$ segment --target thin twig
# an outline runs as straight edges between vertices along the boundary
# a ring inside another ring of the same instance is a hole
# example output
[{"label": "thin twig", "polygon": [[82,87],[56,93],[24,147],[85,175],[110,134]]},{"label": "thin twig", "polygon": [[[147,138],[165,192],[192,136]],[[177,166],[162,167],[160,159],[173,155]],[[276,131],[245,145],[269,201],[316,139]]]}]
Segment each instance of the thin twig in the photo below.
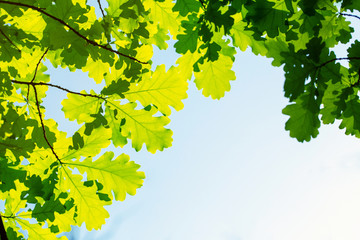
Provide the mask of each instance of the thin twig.
[{"label": "thin twig", "polygon": [[39,66],[44,57],[47,53],[49,49],[47,48],[46,50],[41,57],[38,62],[36,66],[34,75],[31,81],[32,82],[35,80],[38,69]]},{"label": "thin twig", "polygon": [[106,101],[106,98],[96,95],[92,94],[88,94],[76,92],[72,91],[57,85],[49,83],[39,82],[26,82],[14,80],[11,80],[11,82],[19,84],[25,84],[31,86],[47,86],[57,88],[61,90],[65,91],[69,93],[79,95],[85,97],[91,97],[100,99]]},{"label": "thin twig", "polygon": [[323,63],[318,66],[317,67],[317,68],[321,68],[330,63],[335,61],[346,60],[360,60],[360,57],[344,57],[342,58],[337,58],[331,59]]},{"label": "thin twig", "polygon": [[0,33],[11,43],[9,44],[13,45],[20,53],[21,51],[12,41],[0,28]]},{"label": "thin twig", "polygon": [[360,20],[360,17],[356,15],[347,13],[340,13],[342,12],[338,13],[339,15],[352,17],[357,18]]},{"label": "thin twig", "polygon": [[[38,68],[41,62],[48,51],[49,50],[48,47],[41,57],[38,62],[36,66],[35,71],[33,77],[31,81],[31,84],[35,79],[37,74]],[[30,93],[29,88],[28,86],[27,96],[26,98],[28,102],[29,96],[29,91]]]},{"label": "thin twig", "polygon": [[205,4],[203,0],[199,0],[204,10],[206,9]]},{"label": "thin twig", "polygon": [[149,64],[148,62],[144,62],[139,60],[135,58],[119,52],[119,51],[113,49],[108,47],[107,45],[102,45],[90,39],[89,39],[76,30],[68,24],[62,20],[48,13],[42,9],[34,6],[17,2],[5,1],[0,0],[0,3],[8,4],[23,7],[29,8],[39,12],[49,17],[63,25],[70,29],[71,31],[91,45],[96,46],[98,47],[114,53],[116,54],[132,60],[139,63],[144,64]]},{"label": "thin twig", "polygon": [[105,14],[101,4],[100,1],[101,0],[97,0],[99,7],[103,16],[103,18],[105,18]]},{"label": "thin twig", "polygon": [[53,154],[60,163],[61,165],[62,163],[60,159],[54,150],[53,146],[50,143],[46,135],[45,126],[43,121],[41,112],[40,108],[40,104],[38,98],[36,87],[35,85],[32,85],[34,89],[36,104],[38,112],[38,113],[40,120],[43,132],[43,134],[44,138],[51,150]]}]

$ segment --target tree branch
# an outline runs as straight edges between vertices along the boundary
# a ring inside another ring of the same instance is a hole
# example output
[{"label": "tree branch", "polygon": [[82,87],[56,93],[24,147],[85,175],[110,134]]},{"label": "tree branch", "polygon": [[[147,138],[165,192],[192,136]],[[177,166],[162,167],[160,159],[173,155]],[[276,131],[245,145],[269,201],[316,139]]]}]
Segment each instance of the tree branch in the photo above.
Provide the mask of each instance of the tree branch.
[{"label": "tree branch", "polygon": [[47,53],[49,49],[47,48],[46,50],[41,57],[38,62],[36,66],[34,75],[31,81],[32,82],[35,80],[38,69],[39,66],[44,57]]},{"label": "tree branch", "polygon": [[99,7],[103,16],[103,18],[105,18],[105,14],[101,4],[100,1],[101,0],[97,0]]},{"label": "tree branch", "polygon": [[102,45],[86,37],[69,25],[64,21],[48,13],[42,9],[31,5],[25,4],[18,2],[4,1],[0,0],[0,4],[1,3],[23,7],[32,9],[41,13],[56,21],[70,29],[71,31],[84,40],[88,43],[92,45],[106,50],[112,52],[116,54],[132,60],[139,63],[144,64],[149,64],[148,62],[144,62],[139,60],[135,58],[119,52],[119,51],[113,49],[108,47],[107,45]]},{"label": "tree branch", "polygon": [[40,120],[43,132],[43,134],[44,138],[51,150],[53,154],[60,163],[61,165],[62,163],[60,159],[54,150],[53,146],[50,143],[46,135],[45,126],[43,121],[41,112],[40,108],[40,104],[38,98],[36,87],[35,85],[32,85],[34,89],[35,94],[36,104],[38,112],[38,113]]},{"label": "tree branch", "polygon": [[317,68],[321,68],[330,63],[335,61],[346,60],[360,60],[360,57],[344,57],[342,58],[335,58],[327,61],[323,63],[318,66],[317,67]]},{"label": "tree branch", "polygon": [[[38,68],[41,62],[48,51],[49,50],[48,47],[41,57],[38,62],[35,69],[34,75],[31,81],[31,84],[35,79],[37,74]],[[28,102],[29,94],[29,86],[28,88],[26,100],[27,99]]]},{"label": "tree branch", "polygon": [[347,16],[357,18],[360,20],[360,17],[356,15],[352,14],[344,13],[339,12],[338,14],[343,16]]},{"label": "tree branch", "polygon": [[6,232],[3,222],[1,214],[0,215],[0,239],[3,240],[8,240],[8,238],[6,234]]},{"label": "tree branch", "polygon": [[206,9],[205,4],[203,0],[199,0],[201,4],[203,9],[205,10]]},{"label": "tree branch", "polygon": [[96,95],[92,94],[88,94],[76,92],[72,91],[57,85],[49,83],[37,82],[26,82],[14,80],[11,80],[11,82],[19,84],[23,84],[31,86],[47,86],[57,88],[66,92],[73,94],[79,95],[85,97],[92,97],[100,99],[106,101],[106,98]]},{"label": "tree branch", "polygon": [[21,51],[12,41],[0,28],[0,33],[11,43],[9,44],[13,45],[20,53]]}]

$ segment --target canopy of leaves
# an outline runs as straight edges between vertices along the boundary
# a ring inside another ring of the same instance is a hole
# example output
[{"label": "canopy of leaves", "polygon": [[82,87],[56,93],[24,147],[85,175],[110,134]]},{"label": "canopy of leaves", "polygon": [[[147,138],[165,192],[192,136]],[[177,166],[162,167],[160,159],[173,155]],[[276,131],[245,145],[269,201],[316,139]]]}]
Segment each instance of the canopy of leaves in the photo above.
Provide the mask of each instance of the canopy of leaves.
[{"label": "canopy of leaves", "polygon": [[[86,225],[87,229],[100,229],[110,215],[104,207],[115,200],[123,201],[127,194],[134,195],[146,176],[125,153],[117,156],[111,151],[99,156],[100,151],[112,144],[116,147],[122,147],[130,142],[135,151],[145,148],[152,153],[170,147],[172,143],[172,131],[167,128],[172,111],[182,109],[189,81],[193,80],[204,96],[220,100],[230,88],[230,81],[236,79],[232,67],[236,50],[245,51],[249,46],[253,52],[272,59],[273,66],[283,66],[285,75],[284,94],[291,102],[282,112],[290,117],[285,127],[293,137],[302,142],[317,136],[321,123],[328,124],[339,120],[346,133],[360,137],[360,103],[359,96],[360,42],[352,39],[353,30],[348,19],[359,20],[360,1],[349,0],[129,0],[88,1],[84,0],[8,0],[0,0],[0,197],[6,203],[1,215],[0,235],[2,239],[57,239],[59,233],[70,231],[72,225]],[[55,67],[66,68],[71,71],[79,69],[85,72],[98,84],[104,84],[102,91],[78,92],[53,84],[44,64],[45,60]],[[49,87],[68,93],[62,102],[64,117],[79,124],[79,129],[70,137],[59,130],[56,122],[46,117],[43,105]],[[174,46],[180,56],[174,66],[152,66],[153,48],[166,49],[170,38],[176,39]],[[346,56],[337,56],[333,50],[336,45],[349,43]]]}]

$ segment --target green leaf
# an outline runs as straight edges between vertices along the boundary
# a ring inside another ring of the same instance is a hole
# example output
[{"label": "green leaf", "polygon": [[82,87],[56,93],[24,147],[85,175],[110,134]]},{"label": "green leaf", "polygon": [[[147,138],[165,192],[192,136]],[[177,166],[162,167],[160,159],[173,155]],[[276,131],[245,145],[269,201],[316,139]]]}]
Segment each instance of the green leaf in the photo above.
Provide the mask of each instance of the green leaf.
[{"label": "green leaf", "polygon": [[273,2],[265,0],[258,0],[252,3],[247,7],[248,11],[245,18],[253,24],[253,28],[260,36],[265,32],[271,39],[279,35],[279,30],[284,33],[287,29],[287,26],[285,24],[288,13],[287,11],[281,10],[281,6],[277,5]]},{"label": "green leaf", "polygon": [[188,96],[186,93],[188,84],[185,78],[178,73],[176,68],[172,67],[165,73],[165,65],[159,65],[156,69],[150,78],[150,73],[145,75],[140,83],[133,83],[130,87],[129,91],[125,93],[125,97],[134,103],[137,99],[143,106],[147,106],[153,103],[159,110],[159,111],[166,115],[170,115],[171,111],[169,106],[171,106],[178,111],[183,108],[183,103],[180,101]]},{"label": "green leaf", "polygon": [[[51,232],[49,228],[45,227],[44,229],[41,225],[35,223],[35,224],[29,222],[29,221],[22,219],[18,218],[20,219],[17,219],[18,224],[24,229],[27,229],[28,233],[28,240],[58,240],[59,238],[55,237],[57,236]],[[64,236],[60,238],[61,240],[65,240],[68,239]]]},{"label": "green leaf", "polygon": [[127,138],[121,134],[121,127],[125,121],[125,118],[122,118],[118,116],[118,112],[117,110],[113,110],[109,108],[106,108],[105,115],[105,117],[111,130],[111,138],[112,142],[115,147],[120,146],[122,147],[127,144]]},{"label": "green leaf", "polygon": [[235,46],[240,48],[241,51],[245,51],[249,45],[251,47],[253,52],[257,55],[257,54],[264,55],[266,54],[267,50],[265,47],[265,42],[263,41],[256,41],[253,36],[253,32],[249,30],[246,30],[247,25],[242,19],[242,17],[240,13],[234,16],[235,20],[234,24],[230,31],[233,41]]},{"label": "green leaf", "polygon": [[104,78],[105,75],[109,72],[110,64],[107,62],[105,62],[97,60],[95,61],[91,58],[90,57],[87,61],[87,64],[81,69],[85,72],[88,71],[89,73],[89,77],[93,78],[97,84],[100,84]]},{"label": "green leaf", "polygon": [[343,0],[342,3],[341,8],[343,9],[347,9],[353,11],[355,10],[360,11],[360,2],[356,0]]},{"label": "green leaf", "polygon": [[85,126],[83,126],[74,134],[80,134],[78,135],[82,136],[83,142],[82,146],[83,147],[79,146],[76,148],[72,147],[60,157],[63,160],[78,159],[82,156],[87,157],[91,157],[96,155],[100,152],[102,148],[105,148],[110,144],[111,130],[107,128],[102,127],[96,128],[92,131],[90,135],[88,136],[84,134],[85,128]]},{"label": "green leaf", "polygon": [[228,33],[234,22],[234,19],[230,16],[235,13],[231,8],[227,11],[223,11],[222,8],[226,6],[226,2],[211,0],[210,0],[206,7],[206,10],[204,15],[204,19],[211,22],[215,25],[215,31],[219,31],[220,29],[224,30],[225,33]]},{"label": "green leaf", "polygon": [[143,2],[145,10],[151,10],[149,16],[152,21],[159,24],[160,28],[167,30],[169,30],[171,35],[176,36],[180,25],[178,21],[178,14],[172,11],[174,5],[173,1],[169,0],[165,0],[162,2],[160,2],[152,0],[145,0]]},{"label": "green leaf", "polygon": [[177,0],[176,3],[173,8],[173,11],[176,11],[180,13],[180,15],[185,16],[189,13],[196,12],[198,12],[201,6],[200,2],[196,0]]},{"label": "green leaf", "polygon": [[215,62],[207,61],[199,66],[200,72],[195,72],[195,78],[194,82],[195,82],[198,89],[203,89],[203,95],[207,97],[210,96],[214,99],[219,99],[225,95],[225,92],[230,90],[230,81],[235,79],[235,73],[231,70],[232,62],[231,58],[226,56],[220,55],[219,59]]},{"label": "green leaf", "polygon": [[20,166],[12,164],[6,157],[0,155],[0,167],[1,171],[0,180],[1,184],[0,187],[0,191],[4,192],[9,191],[11,190],[9,189],[16,189],[15,182],[17,180],[21,182],[25,181],[26,174],[27,174],[25,170]]},{"label": "green leaf", "polygon": [[51,199],[45,201],[43,204],[37,203],[34,208],[32,212],[32,217],[33,217],[38,221],[44,221],[48,219],[52,222],[55,220],[55,213],[61,214],[65,213],[66,210],[64,205],[60,202],[60,198],[55,198],[55,195],[52,195]]},{"label": "green leaf", "polygon": [[350,68],[350,72],[354,72],[359,73],[360,65],[360,43],[357,39],[350,47],[349,49],[348,47],[348,52],[349,62],[351,66]]},{"label": "green leaf", "polygon": [[315,138],[319,133],[318,129],[320,126],[320,122],[318,117],[319,111],[319,107],[316,101],[312,95],[308,93],[303,93],[296,101],[296,103],[287,106],[282,110],[283,114],[290,116],[289,120],[286,122],[285,129],[290,131],[290,136],[295,138],[301,142],[306,141],[310,141],[311,137]]},{"label": "green leaf", "polygon": [[[109,215],[104,206],[112,203],[113,193],[116,200],[124,200],[127,193],[133,195],[143,183],[144,175],[125,153],[115,158],[113,153],[104,151],[112,143],[116,147],[126,145],[129,138],[133,148],[138,152],[145,144],[148,151],[154,153],[172,145],[172,131],[166,127],[170,121],[171,107],[178,111],[183,108],[182,100],[187,97],[187,82],[194,75],[194,82],[204,95],[219,100],[230,88],[230,81],[235,79],[235,73],[231,70],[237,47],[244,52],[249,46],[253,53],[271,58],[273,66],[283,66],[285,76],[284,91],[291,104],[282,111],[290,117],[285,126],[292,137],[305,142],[317,136],[321,120],[326,124],[340,120],[345,133],[360,137],[360,104],[359,95],[360,43],[352,33],[351,20],[357,17],[353,12],[360,9],[359,1],[296,0],[203,0],[122,0],[102,2],[79,0],[15,0],[0,2],[0,197],[5,200],[4,223],[9,239],[57,239],[59,233],[70,231],[72,226],[86,224],[87,229],[100,229]],[[54,81],[47,71],[47,64],[59,69],[72,72],[82,69],[98,84],[98,93],[81,91]],[[79,130],[69,137],[49,114],[48,91],[52,88],[68,94],[61,104],[66,118],[77,123]],[[178,58],[175,65],[162,65],[154,48],[167,49],[169,44],[174,45]],[[353,44],[343,46],[348,52],[347,58],[331,48],[349,42]],[[98,9],[102,3],[105,11]]]},{"label": "green leaf", "polygon": [[128,91],[130,83],[128,81],[119,79],[119,80],[111,82],[111,84],[103,88],[103,89],[100,94],[109,95],[117,94],[119,97],[124,98],[124,93]]},{"label": "green leaf", "polygon": [[83,175],[86,171],[87,178],[99,181],[104,187],[101,191],[111,196],[114,191],[115,200],[124,201],[127,193],[131,195],[135,195],[136,189],[141,187],[143,183],[145,176],[143,172],[139,172],[138,170],[140,166],[131,161],[129,161],[129,157],[127,155],[123,154],[112,160],[114,156],[114,152],[107,152],[95,161],[92,161],[92,158],[87,158],[83,161],[77,161],[72,163],[68,163],[68,165],[76,167]]},{"label": "green leaf", "polygon": [[204,56],[205,59],[208,59],[213,62],[219,59],[219,53],[222,47],[215,42],[212,42],[205,45],[207,47],[207,51]]},{"label": "green leaf", "polygon": [[322,27],[319,31],[319,35],[322,39],[322,40],[326,42],[326,46],[330,48],[333,47],[339,43],[340,38],[342,43],[347,43],[351,38],[351,34],[354,30],[349,26],[351,22],[347,21],[343,16],[338,17],[334,14],[331,12],[325,15],[324,13],[324,18],[325,19],[321,20]]},{"label": "green leaf", "polygon": [[82,180],[83,176],[72,174],[66,167],[59,170],[59,187],[61,191],[68,192],[69,196],[73,199],[76,205],[78,206],[76,212],[76,221],[79,227],[85,222],[87,230],[95,229],[99,229],[105,223],[105,219],[109,217],[109,213],[105,210],[104,206],[110,203],[100,200],[97,194],[96,195],[97,189],[96,185],[90,186],[85,186]]},{"label": "green leaf", "polygon": [[334,84],[330,81],[329,80],[328,85],[328,86],[325,91],[322,100],[324,105],[320,112],[322,114],[322,118],[321,118],[324,124],[327,124],[334,123],[335,119],[338,119],[341,115],[342,112],[345,108],[345,101],[348,95],[346,90],[347,90],[345,85],[339,82],[338,82]]},{"label": "green leaf", "polygon": [[354,135],[358,137],[360,137],[360,103],[359,98],[357,95],[351,97],[350,100],[346,101],[346,107],[341,117],[342,121],[339,127],[341,129],[345,129],[345,134],[350,135],[348,134]]},{"label": "green leaf", "polygon": [[[137,151],[141,150],[143,144],[145,143],[146,147],[149,152],[154,153],[158,150],[162,151],[163,149],[171,146],[172,138],[172,131],[163,127],[168,124],[170,120],[166,116],[160,117],[152,117],[158,111],[152,107],[150,111],[142,110],[136,110],[136,103],[130,103],[122,105],[117,101],[108,100],[107,104],[113,111],[117,110],[117,118],[125,119],[125,124],[121,128],[121,132],[122,136],[126,137],[132,140],[132,147]],[[113,131],[117,131],[115,128]]]},{"label": "green leaf", "polygon": [[[89,122],[94,121],[94,117],[90,116],[97,113],[102,101],[101,99],[94,97],[85,96],[83,95],[88,94],[84,91],[81,92],[82,95],[70,94],[70,93],[67,95],[69,99],[64,99],[62,102],[63,107],[62,110],[64,111],[65,117],[72,121],[76,119],[78,123]],[[95,91],[91,91],[90,94],[96,95]]]},{"label": "green leaf", "polygon": [[188,33],[184,32],[187,34],[181,34],[177,36],[178,41],[175,43],[174,47],[175,47],[177,52],[183,54],[184,54],[188,51],[190,51],[192,54],[197,48],[198,35],[196,30],[195,32]]},{"label": "green leaf", "polygon": [[308,57],[304,54],[299,54],[299,52],[294,52],[290,46],[290,52],[284,52],[282,55],[286,61],[284,68],[285,74],[285,78],[286,78],[284,86],[285,96],[289,97],[290,101],[297,99],[305,90],[305,84],[306,80],[310,79],[311,75],[315,69],[315,65],[310,62]]}]

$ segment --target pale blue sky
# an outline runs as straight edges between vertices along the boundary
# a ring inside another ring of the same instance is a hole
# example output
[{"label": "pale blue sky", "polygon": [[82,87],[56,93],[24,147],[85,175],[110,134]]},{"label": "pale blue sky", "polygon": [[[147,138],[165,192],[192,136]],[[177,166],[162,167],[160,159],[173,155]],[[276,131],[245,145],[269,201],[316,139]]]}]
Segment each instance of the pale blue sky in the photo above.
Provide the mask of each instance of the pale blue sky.
[{"label": "pale blue sky", "polygon": [[[283,96],[282,88],[284,79],[282,69],[272,67],[269,59],[240,52],[232,70],[236,71],[237,80],[233,82],[231,91],[219,102],[203,97],[191,82],[188,99],[184,100],[185,107],[181,112],[172,112],[170,127],[174,132],[173,147],[154,155],[143,150],[137,153],[129,147],[114,149],[117,154],[124,152],[130,155],[131,159],[142,165],[141,170],[146,173],[145,183],[135,196],[130,196],[123,202],[114,203],[109,209],[111,216],[101,231],[89,233],[85,230],[74,232],[76,239],[167,240],[318,240],[360,240],[360,156],[359,139],[347,136],[334,125],[321,127],[319,136],[309,143],[299,143],[290,137],[284,126],[287,119],[281,112],[288,102]],[[96,88],[93,80],[88,80],[85,73],[78,72],[70,74],[56,70],[51,72],[54,83],[76,90]],[[65,95],[57,90],[51,89],[48,94],[47,117],[52,117],[59,121],[63,131],[75,131],[74,125],[63,120],[60,101]],[[159,63],[168,63],[173,53],[171,49],[166,52],[156,52],[155,61]]]},{"label": "pale blue sky", "polygon": [[[214,240],[286,240],[290,239],[339,240],[356,240],[360,238],[360,187],[359,140],[345,135],[337,126],[326,126],[321,128],[319,137],[308,143],[299,143],[290,137],[284,126],[287,117],[281,114],[281,110],[287,103],[282,91],[283,75],[281,68],[271,67],[269,59],[254,56],[247,52],[238,54],[234,67],[238,79],[232,83],[232,90],[218,102],[204,97],[195,88],[194,84],[190,84],[189,97],[184,101],[185,107],[182,111],[172,113],[170,126],[174,133],[173,147],[154,155],[144,151],[137,153],[130,148],[114,150],[119,154],[124,152],[130,155],[131,159],[142,165],[147,177],[143,186],[134,197],[130,196],[123,202],[115,203],[110,209],[111,216],[101,231],[89,233],[85,230],[79,232],[76,239],[111,239],[134,240],[142,239],[157,240],[199,239]],[[61,74],[56,71],[51,79],[56,83],[77,90],[92,87],[84,73]],[[51,105],[47,112],[50,116],[61,108],[59,99],[62,93],[55,90],[49,94]],[[63,130],[73,131],[70,123]],[[54,118],[63,118],[62,112]]]}]

